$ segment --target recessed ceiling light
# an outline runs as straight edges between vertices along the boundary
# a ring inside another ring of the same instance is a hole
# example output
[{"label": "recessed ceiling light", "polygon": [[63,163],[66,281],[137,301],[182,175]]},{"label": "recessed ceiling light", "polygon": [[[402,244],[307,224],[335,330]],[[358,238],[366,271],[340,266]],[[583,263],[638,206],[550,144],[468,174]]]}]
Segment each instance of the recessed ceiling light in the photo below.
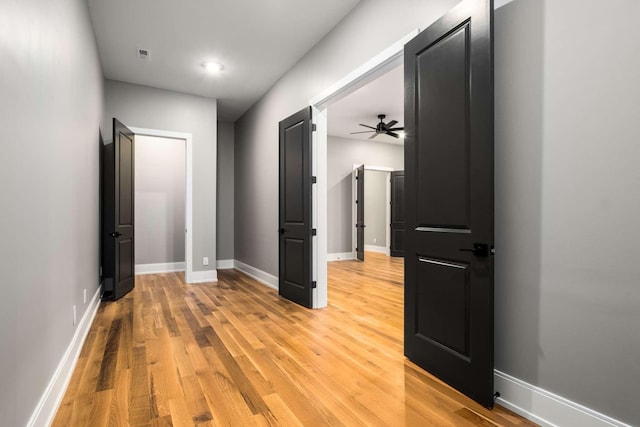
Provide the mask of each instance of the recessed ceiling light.
[{"label": "recessed ceiling light", "polygon": [[224,68],[225,67],[221,64],[216,62],[206,62],[202,64],[203,67],[208,73],[213,74],[217,74],[221,72]]}]

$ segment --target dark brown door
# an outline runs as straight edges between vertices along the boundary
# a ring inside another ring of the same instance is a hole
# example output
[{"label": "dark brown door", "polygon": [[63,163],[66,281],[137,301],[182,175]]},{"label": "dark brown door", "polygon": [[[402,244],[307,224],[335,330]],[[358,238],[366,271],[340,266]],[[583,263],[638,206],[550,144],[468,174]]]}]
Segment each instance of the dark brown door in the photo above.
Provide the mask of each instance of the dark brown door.
[{"label": "dark brown door", "polygon": [[311,153],[312,127],[310,106],[280,122],[279,129],[279,291],[281,296],[306,307],[312,308],[312,273],[311,264],[313,231],[312,226],[311,196],[312,188]]},{"label": "dark brown door", "polygon": [[119,299],[133,289],[134,285],[134,192],[134,133],[114,117],[113,122],[113,143],[105,148],[105,201],[105,228],[107,241],[105,247],[110,253],[105,255],[109,260],[106,264],[110,278],[110,289],[106,290],[105,297]]},{"label": "dark brown door", "polygon": [[390,241],[390,255],[394,257],[404,257],[404,211],[405,207],[404,194],[404,171],[392,171],[390,175],[391,187],[391,208]]},{"label": "dark brown door", "polygon": [[365,180],[364,165],[362,165],[356,169],[356,249],[356,256],[358,260],[364,261],[365,253],[364,246],[365,248],[365,234],[364,213],[364,209],[365,205],[364,200],[364,188]]},{"label": "dark brown door", "polygon": [[493,406],[493,324],[494,264],[492,247],[494,239],[493,198],[493,74],[492,20],[493,5],[491,0],[464,0],[405,46],[405,186],[406,196],[405,225],[405,353],[408,358],[486,407]]}]

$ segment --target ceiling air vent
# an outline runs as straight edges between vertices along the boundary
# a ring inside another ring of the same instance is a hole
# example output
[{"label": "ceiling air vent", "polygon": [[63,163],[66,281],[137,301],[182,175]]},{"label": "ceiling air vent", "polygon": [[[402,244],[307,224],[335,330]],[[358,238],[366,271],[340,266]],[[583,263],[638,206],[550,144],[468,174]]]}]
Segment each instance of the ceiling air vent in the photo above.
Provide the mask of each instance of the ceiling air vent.
[{"label": "ceiling air vent", "polygon": [[137,48],[137,56],[139,59],[146,60],[150,60],[150,50],[141,48]]}]

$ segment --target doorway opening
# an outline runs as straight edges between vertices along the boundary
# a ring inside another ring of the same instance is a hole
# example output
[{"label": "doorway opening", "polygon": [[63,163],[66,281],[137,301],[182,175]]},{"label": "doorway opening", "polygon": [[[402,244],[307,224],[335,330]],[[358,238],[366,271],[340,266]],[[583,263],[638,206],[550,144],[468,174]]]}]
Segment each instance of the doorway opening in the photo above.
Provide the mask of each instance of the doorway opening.
[{"label": "doorway opening", "polygon": [[[391,194],[391,173],[400,170],[392,167],[368,165],[354,165],[352,193],[352,209],[353,249],[356,259],[364,260],[358,256],[363,252],[374,252],[383,254],[391,257],[391,207],[392,203]],[[360,173],[364,176],[363,191],[358,191],[359,178],[357,173],[360,167],[365,170]],[[360,242],[358,236],[358,230],[362,230]],[[359,209],[364,211],[359,216]],[[329,230],[333,225],[329,223]]]},{"label": "doorway opening", "polygon": [[[328,269],[327,261],[335,258],[335,253],[353,253],[355,248],[353,242],[345,252],[337,252],[334,246],[329,247],[329,234],[333,232],[329,227],[329,215],[333,215],[329,208],[335,196],[329,186],[329,170],[332,166],[329,157],[329,151],[332,147],[329,137],[329,123],[336,115],[333,110],[340,101],[372,82],[397,70],[403,63],[403,53],[404,45],[418,34],[419,30],[415,29],[404,37],[346,76],[310,101],[313,111],[313,120],[317,130],[313,135],[313,170],[318,182],[313,191],[313,223],[318,232],[313,249],[313,268],[318,287],[314,289],[313,308],[326,307],[328,300]],[[368,164],[372,166],[386,166],[380,161],[363,159],[350,161],[351,171],[354,164]],[[371,114],[374,125],[378,120],[378,114],[390,114],[386,120],[398,120],[391,116],[391,112],[377,111]],[[349,225],[350,230],[338,234],[347,238],[352,241],[353,231]],[[357,122],[347,133],[363,130]],[[402,165],[392,165],[387,168],[402,170]],[[350,205],[348,211],[349,224],[353,214]],[[347,186],[352,186],[350,173]],[[353,198],[347,197],[349,206]],[[395,146],[402,152],[402,146]],[[380,145],[393,145],[375,142]]]},{"label": "doorway opening", "polygon": [[[138,237],[142,237],[136,248],[136,274],[145,274],[175,271],[185,271],[185,283],[193,283],[192,243],[193,213],[192,206],[193,195],[192,158],[192,134],[153,129],[130,127],[136,136],[136,154],[144,155],[145,167],[140,171],[136,165],[136,208],[143,208],[137,212],[136,223],[139,218],[144,227],[137,227]],[[157,174],[163,174],[163,183],[153,182]],[[147,221],[144,212],[148,211],[154,221]],[[164,188],[160,191],[153,187],[160,184]],[[167,229],[173,229],[172,235],[167,235]],[[162,160],[173,160],[173,165]],[[158,232],[164,237],[159,238]],[[182,262],[177,258],[184,258]]]},{"label": "doorway opening", "polygon": [[[340,292],[337,288],[345,268],[354,273],[353,282],[367,281],[361,285],[363,291],[388,293],[399,291],[385,288],[390,283],[401,286],[403,282],[403,259],[391,260],[391,173],[404,171],[404,97],[403,93],[404,69],[400,64],[341,99],[330,104],[327,110],[327,128],[328,238],[328,299]],[[371,283],[372,278],[380,279],[379,283],[369,289],[366,283]]]}]

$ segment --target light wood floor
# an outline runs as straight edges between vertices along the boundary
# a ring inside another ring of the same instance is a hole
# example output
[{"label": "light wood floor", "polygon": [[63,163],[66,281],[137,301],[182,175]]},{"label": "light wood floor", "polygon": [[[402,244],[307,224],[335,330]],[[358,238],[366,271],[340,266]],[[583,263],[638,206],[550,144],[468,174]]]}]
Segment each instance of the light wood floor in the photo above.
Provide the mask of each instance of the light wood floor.
[{"label": "light wood floor", "polygon": [[138,276],[135,289],[121,301],[102,304],[84,346],[66,394],[54,421],[53,426],[173,426],[256,425],[305,426],[376,425],[399,426],[534,425],[499,407],[489,411],[449,388],[405,359],[402,352],[403,314],[402,260],[367,252],[367,262],[347,261],[329,263],[329,307],[322,310],[308,310],[280,298],[275,291],[234,270],[220,270],[218,283],[185,285],[181,273]]}]

